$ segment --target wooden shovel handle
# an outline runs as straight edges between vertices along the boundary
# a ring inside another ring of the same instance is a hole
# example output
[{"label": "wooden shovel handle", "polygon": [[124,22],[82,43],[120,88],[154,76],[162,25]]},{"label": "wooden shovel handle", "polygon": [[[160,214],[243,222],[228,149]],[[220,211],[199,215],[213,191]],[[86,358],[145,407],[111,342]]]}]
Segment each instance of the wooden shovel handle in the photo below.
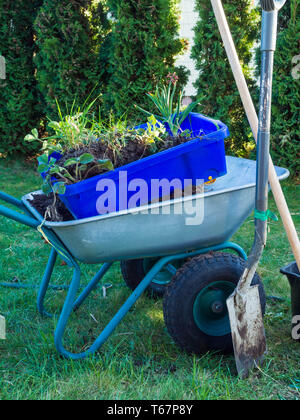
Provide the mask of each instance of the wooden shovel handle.
[{"label": "wooden shovel handle", "polygon": [[[225,48],[233,73],[250,125],[255,140],[257,143],[258,127],[258,117],[248,88],[242,69],[231,34],[221,0],[211,0],[212,5],[218,25],[219,29]],[[277,207],[281,216],[287,236],[293,251],[294,256],[300,272],[300,241],[287,204],[271,158],[270,159],[269,180]]]}]

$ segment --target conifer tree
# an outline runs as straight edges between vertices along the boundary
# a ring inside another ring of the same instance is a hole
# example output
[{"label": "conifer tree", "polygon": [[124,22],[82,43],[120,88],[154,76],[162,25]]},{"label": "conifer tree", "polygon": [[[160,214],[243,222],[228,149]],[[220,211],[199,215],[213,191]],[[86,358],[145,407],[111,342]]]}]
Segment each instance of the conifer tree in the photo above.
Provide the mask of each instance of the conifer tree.
[{"label": "conifer tree", "polygon": [[[196,67],[199,72],[199,77],[195,84],[197,91],[197,99],[201,101],[200,111],[212,117],[216,117],[229,126],[231,136],[226,142],[227,152],[247,156],[253,147],[249,143],[252,135],[234,79],[231,69],[222,41],[210,0],[196,0],[196,9],[199,14],[199,20],[195,28],[195,42],[192,52],[192,56],[196,63]],[[252,94],[258,89],[251,71],[252,50],[259,35],[259,15],[258,10],[252,7],[252,0],[244,0],[238,1],[224,0],[222,1],[232,34],[246,79]]]},{"label": "conifer tree", "polygon": [[149,109],[151,104],[146,96],[147,92],[154,90],[157,85],[164,82],[168,73],[176,71],[180,78],[181,85],[186,82],[186,71],[182,68],[175,68],[175,57],[182,52],[185,46],[184,41],[178,38],[179,22],[178,0],[108,0],[108,4],[113,17],[113,27],[110,48],[110,77],[106,99],[106,107],[114,110],[119,116],[125,113],[130,116],[135,112],[134,103]]},{"label": "conifer tree", "polygon": [[[55,99],[57,99],[64,112],[70,110],[74,101],[81,107],[91,92],[95,89],[95,97],[103,90],[102,85],[105,72],[98,59],[99,53],[108,24],[106,20],[106,11],[102,0],[95,3],[91,0],[44,0],[35,22],[38,49],[35,61],[37,68],[37,74],[38,86],[43,96],[48,117],[53,116],[57,113]],[[105,28],[101,27],[104,22]]]},{"label": "conifer tree", "polygon": [[272,120],[271,141],[271,153],[275,162],[279,165],[288,167],[294,176],[300,176],[300,129],[299,125],[300,117],[300,0],[290,0],[280,11],[280,24],[277,45],[277,50],[275,54],[274,67],[273,94]]},{"label": "conifer tree", "polygon": [[0,55],[5,58],[6,68],[6,80],[0,80],[0,154],[14,154],[17,152],[25,153],[34,151],[35,145],[23,141],[24,137],[30,130],[38,125],[41,115],[41,108],[36,84],[35,73],[35,67],[33,61],[33,57],[35,49],[33,23],[35,16],[41,1],[37,0],[26,1],[22,0],[0,0]]}]

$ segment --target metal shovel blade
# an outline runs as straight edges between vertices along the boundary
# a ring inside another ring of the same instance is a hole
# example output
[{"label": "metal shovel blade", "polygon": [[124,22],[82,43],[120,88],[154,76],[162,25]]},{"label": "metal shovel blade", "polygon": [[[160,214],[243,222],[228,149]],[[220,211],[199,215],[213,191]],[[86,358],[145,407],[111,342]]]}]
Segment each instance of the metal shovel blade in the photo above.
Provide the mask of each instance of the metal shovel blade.
[{"label": "metal shovel blade", "polygon": [[261,364],[264,358],[264,355],[267,349],[264,325],[258,286],[259,285],[249,287],[246,295],[241,295],[236,291],[227,299],[227,305],[229,313],[234,350],[238,374],[243,378],[249,377],[249,373],[252,368]]}]

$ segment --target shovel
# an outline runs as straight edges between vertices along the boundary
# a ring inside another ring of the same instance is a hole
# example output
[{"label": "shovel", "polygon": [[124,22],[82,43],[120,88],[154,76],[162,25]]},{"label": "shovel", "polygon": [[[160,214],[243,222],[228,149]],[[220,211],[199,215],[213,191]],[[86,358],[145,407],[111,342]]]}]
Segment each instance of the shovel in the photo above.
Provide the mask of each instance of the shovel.
[{"label": "shovel", "polygon": [[250,370],[262,362],[267,349],[263,319],[258,286],[252,286],[251,284],[267,241],[267,221],[270,216],[268,209],[268,183],[271,115],[272,82],[273,74],[274,55],[276,48],[278,10],[284,5],[286,0],[260,0],[263,11],[262,22],[262,38],[261,43],[262,59],[259,118],[257,165],[255,220],[255,237],[252,249],[244,272],[234,293],[227,300],[236,364],[239,375],[243,378],[248,377]]}]

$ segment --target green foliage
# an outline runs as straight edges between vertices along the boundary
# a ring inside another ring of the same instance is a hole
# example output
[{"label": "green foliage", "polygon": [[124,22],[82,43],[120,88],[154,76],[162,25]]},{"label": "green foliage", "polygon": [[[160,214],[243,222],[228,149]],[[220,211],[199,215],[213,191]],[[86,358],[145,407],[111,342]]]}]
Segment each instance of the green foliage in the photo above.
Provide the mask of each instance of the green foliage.
[{"label": "green foliage", "polygon": [[[91,153],[84,153],[79,156],[68,159],[62,164],[54,158],[45,153],[37,158],[39,163],[38,170],[39,173],[45,173],[46,175],[43,181],[42,189],[45,194],[48,194],[52,192],[55,194],[65,194],[66,190],[66,185],[76,183],[86,179],[89,172],[87,164],[93,164],[92,170],[94,170],[96,166],[100,171],[110,171],[115,169],[110,159],[96,159]],[[73,176],[67,168],[72,168]],[[53,177],[59,181],[53,182]]]},{"label": "green foliage", "polygon": [[71,107],[74,101],[82,104],[88,94],[95,89],[95,94],[99,96],[100,87],[105,73],[98,59],[102,43],[106,33],[110,29],[105,17],[105,9],[102,1],[96,3],[91,0],[44,0],[35,21],[37,37],[36,41],[38,49],[35,61],[37,68],[37,74],[38,86],[45,100],[46,114],[53,118],[56,114],[56,107],[55,98],[59,98],[65,111]]},{"label": "green foliage", "polygon": [[300,0],[291,0],[280,12],[282,21],[286,15],[288,17],[286,27],[282,27],[278,37],[277,48],[274,65],[273,99],[272,116],[271,147],[271,152],[277,164],[288,167],[294,176],[300,175],[300,128],[299,124],[300,118],[300,20]]},{"label": "green foliage", "polygon": [[19,0],[0,0],[0,55],[4,56],[6,61],[6,80],[0,80],[0,153],[5,155],[20,152],[31,152],[36,150],[36,145],[23,142],[24,135],[34,127],[38,125],[41,115],[41,108],[36,85],[35,74],[35,68],[33,62],[33,55],[35,50],[34,39],[34,32],[32,26],[36,11],[40,4],[40,0],[33,0],[29,1]]},{"label": "green foliage", "polygon": [[[243,156],[247,156],[252,147],[250,142],[252,138],[251,132],[232,73],[221,38],[210,1],[204,0],[196,0],[196,7],[200,18],[195,28],[195,44],[192,51],[192,56],[196,63],[196,68],[201,72],[195,84],[197,91],[197,99],[201,102],[201,111],[212,117],[218,118],[229,126],[231,136],[226,142],[227,152],[236,153]],[[232,34],[247,82],[252,93],[257,89],[250,70],[251,52],[259,32],[259,15],[257,9],[251,8],[252,0],[243,0],[239,1],[223,0],[223,4]]]},{"label": "green foliage", "polygon": [[[132,104],[136,104],[148,108],[150,103],[144,93],[153,91],[159,82],[165,79],[168,73],[174,71],[175,56],[182,52],[184,48],[184,41],[176,37],[179,30],[177,0],[107,0],[114,19],[112,34],[110,41],[110,78],[107,95],[105,97],[106,108],[115,110],[118,116],[127,113],[131,117],[133,113]],[[185,81],[186,73],[181,67],[177,72],[183,84]]]},{"label": "green foliage", "polygon": [[180,92],[176,104],[174,100],[175,97],[178,79],[178,77],[175,73],[172,75],[168,75],[169,82],[168,87],[164,86],[161,88],[157,86],[155,94],[149,93],[147,95],[151,100],[160,113],[159,115],[153,115],[139,106],[136,107],[151,117],[156,118],[163,123],[167,123],[174,137],[176,137],[179,133],[183,135],[183,131],[181,128],[182,124],[197,105],[197,101],[190,104],[181,112],[181,106],[183,98],[183,92]]},{"label": "green foliage", "polygon": [[60,120],[56,121],[50,120],[48,123],[48,128],[54,132],[54,135],[47,137],[43,136],[41,139],[36,128],[30,131],[32,133],[27,134],[24,139],[26,142],[33,143],[40,142],[42,145],[42,150],[49,152],[57,151],[63,153],[71,149],[77,149],[82,146],[88,145],[97,139],[94,133],[94,115],[91,110],[97,99],[87,104],[88,98],[82,107],[75,108],[74,102],[68,115],[63,115],[61,108],[56,100],[57,110]]},{"label": "green foliage", "polygon": [[95,48],[96,54],[96,66],[98,74],[98,81],[100,85],[100,89],[102,93],[106,90],[107,86],[107,82],[109,78],[108,67],[109,69],[109,54],[111,46],[110,44],[111,36],[111,23],[107,16],[109,11],[107,5],[107,0],[94,0],[91,4],[89,10],[89,18],[94,37]]},{"label": "green foliage", "polygon": [[[148,117],[147,129],[129,128],[126,119],[121,118],[117,120],[112,116],[106,121],[101,120],[101,116],[90,111],[95,101],[87,105],[87,100],[82,109],[72,107],[70,115],[63,115],[60,107],[57,102],[59,121],[50,121],[47,126],[53,131],[55,135],[40,138],[38,130],[33,128],[30,133],[25,136],[24,140],[29,143],[35,143],[40,142],[42,154],[37,158],[38,166],[38,173],[45,174],[42,187],[43,193],[65,194],[66,185],[73,184],[84,180],[93,175],[113,170],[123,153],[127,155],[129,149],[135,148],[139,143],[141,156],[157,153],[163,148],[171,147],[165,141],[169,137],[163,124],[157,121],[153,115]],[[99,159],[97,148],[102,149],[103,156]],[[111,155],[111,159],[106,157]],[[139,155],[133,157],[139,158]]]}]

